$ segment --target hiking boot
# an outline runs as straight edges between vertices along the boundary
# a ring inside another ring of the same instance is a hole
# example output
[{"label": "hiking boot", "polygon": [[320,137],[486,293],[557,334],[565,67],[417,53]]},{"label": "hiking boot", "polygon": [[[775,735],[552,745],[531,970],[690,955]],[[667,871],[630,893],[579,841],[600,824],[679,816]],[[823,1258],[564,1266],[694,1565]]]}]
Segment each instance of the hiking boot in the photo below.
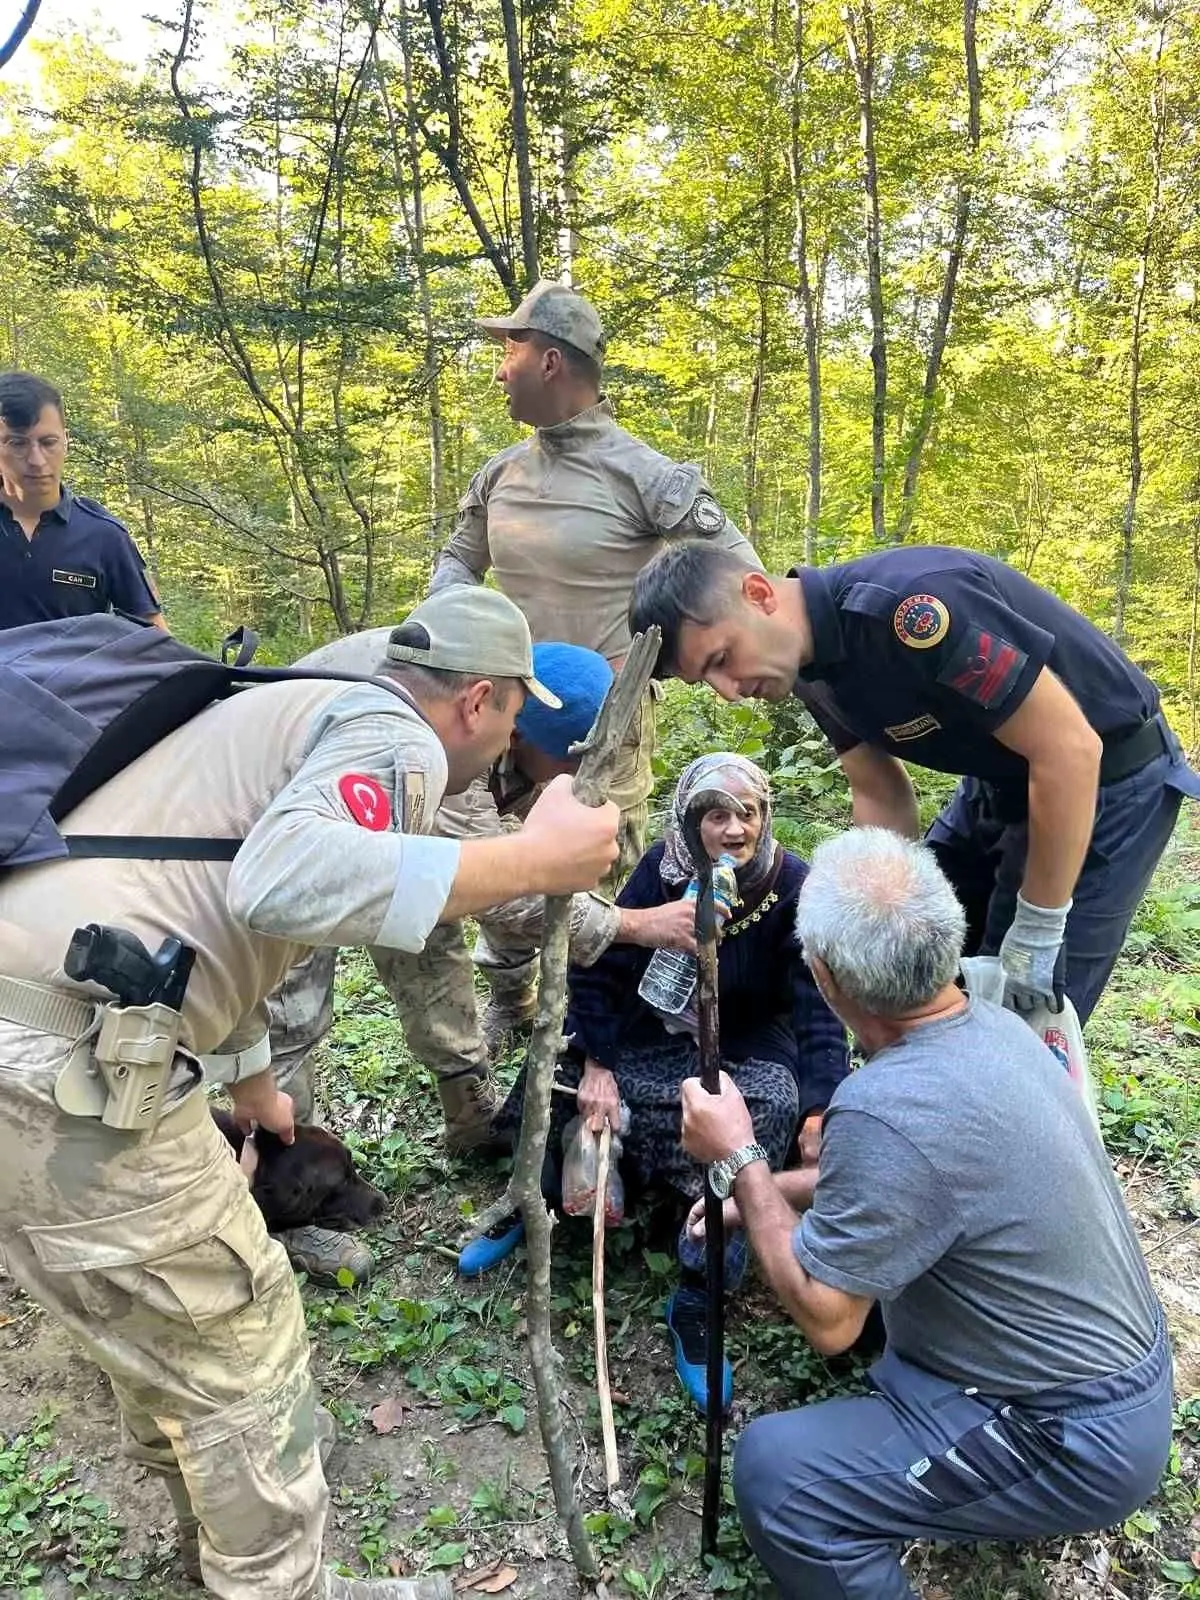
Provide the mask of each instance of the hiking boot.
[{"label": "hiking boot", "polygon": [[304,1271],[314,1282],[339,1286],[338,1273],[346,1271],[352,1275],[354,1286],[364,1282],[373,1272],[374,1261],[369,1249],[352,1235],[312,1225],[281,1231],[275,1235],[284,1247],[294,1268]]},{"label": "hiking boot", "polygon": [[491,1144],[492,1140],[491,1124],[497,1109],[497,1090],[489,1073],[465,1072],[438,1080],[438,1089],[444,1115],[444,1142],[448,1154],[461,1154]]},{"label": "hiking boot", "polygon": [[339,1576],[330,1569],[325,1569],[322,1582],[312,1600],[453,1600],[453,1590],[450,1578],[444,1574],[433,1574],[415,1578],[348,1578]]},{"label": "hiking boot", "polygon": [[481,1021],[482,1039],[490,1060],[495,1061],[518,1040],[531,1038],[537,1007],[537,989],[532,988],[497,994],[494,990],[484,1009]]},{"label": "hiking boot", "polygon": [[[665,1304],[665,1315],[675,1348],[675,1370],[684,1389],[702,1414],[707,1414],[707,1297],[705,1291],[684,1286],[677,1289]],[[722,1409],[726,1411],[732,1402],[733,1378],[730,1362],[726,1357],[723,1361],[722,1388]]]}]

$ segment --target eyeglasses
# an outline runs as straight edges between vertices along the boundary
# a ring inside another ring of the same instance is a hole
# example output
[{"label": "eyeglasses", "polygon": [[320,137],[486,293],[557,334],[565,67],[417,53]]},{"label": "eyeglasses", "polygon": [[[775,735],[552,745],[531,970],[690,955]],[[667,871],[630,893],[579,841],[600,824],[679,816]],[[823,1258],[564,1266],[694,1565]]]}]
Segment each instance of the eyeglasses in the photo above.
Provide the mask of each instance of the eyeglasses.
[{"label": "eyeglasses", "polygon": [[66,446],[66,435],[48,434],[36,438],[26,435],[12,435],[0,437],[0,450],[14,457],[23,458],[29,455],[35,443],[39,446],[43,453],[49,456],[55,454]]}]

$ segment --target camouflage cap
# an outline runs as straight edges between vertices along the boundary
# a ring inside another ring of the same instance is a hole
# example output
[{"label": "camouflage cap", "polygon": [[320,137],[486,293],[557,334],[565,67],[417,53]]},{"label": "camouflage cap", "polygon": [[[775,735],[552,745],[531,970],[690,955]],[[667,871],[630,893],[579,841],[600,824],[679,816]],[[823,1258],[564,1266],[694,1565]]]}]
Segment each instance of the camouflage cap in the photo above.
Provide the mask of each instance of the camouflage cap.
[{"label": "camouflage cap", "polygon": [[514,332],[533,330],[570,345],[600,365],[604,356],[606,340],[598,314],[592,304],[573,290],[554,280],[542,278],[509,316],[478,319],[476,325],[490,337],[502,340]]},{"label": "camouflage cap", "polygon": [[[530,693],[552,710],[561,709],[562,701],[534,677],[532,642],[528,624],[520,610],[499,591],[464,583],[439,590],[416,607],[392,634],[385,652],[389,661],[410,662],[435,670],[474,673],[486,678],[519,678]],[[428,645],[415,646],[396,636],[413,625],[419,625],[428,637]]]}]

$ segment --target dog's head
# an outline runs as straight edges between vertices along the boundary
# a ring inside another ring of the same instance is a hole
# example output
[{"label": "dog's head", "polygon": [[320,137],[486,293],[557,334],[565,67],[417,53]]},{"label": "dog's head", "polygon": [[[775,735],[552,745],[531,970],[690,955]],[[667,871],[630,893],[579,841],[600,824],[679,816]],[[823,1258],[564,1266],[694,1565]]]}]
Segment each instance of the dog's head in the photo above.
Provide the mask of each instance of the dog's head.
[{"label": "dog's head", "polygon": [[[356,1172],[350,1152],[336,1136],[319,1127],[297,1123],[294,1143],[286,1146],[278,1136],[260,1127],[255,1133],[256,1163],[251,1180],[251,1192],[271,1232],[314,1224],[344,1233],[367,1226],[382,1214],[387,1204],[384,1195]],[[227,1113],[213,1112],[224,1135],[240,1156],[245,1139],[240,1129]]]}]

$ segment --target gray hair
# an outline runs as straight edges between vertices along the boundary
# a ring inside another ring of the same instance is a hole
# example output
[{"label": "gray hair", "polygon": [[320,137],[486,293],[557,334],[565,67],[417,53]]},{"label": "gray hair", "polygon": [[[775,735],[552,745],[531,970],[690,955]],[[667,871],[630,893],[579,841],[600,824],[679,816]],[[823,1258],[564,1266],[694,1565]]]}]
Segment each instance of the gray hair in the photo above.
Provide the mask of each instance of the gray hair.
[{"label": "gray hair", "polygon": [[930,849],[883,828],[860,826],[819,845],[813,853],[810,872],[799,895],[796,928],[806,956],[820,958],[845,996],[873,1015],[892,1018],[922,1006],[956,976],[965,935],[966,915]]}]

